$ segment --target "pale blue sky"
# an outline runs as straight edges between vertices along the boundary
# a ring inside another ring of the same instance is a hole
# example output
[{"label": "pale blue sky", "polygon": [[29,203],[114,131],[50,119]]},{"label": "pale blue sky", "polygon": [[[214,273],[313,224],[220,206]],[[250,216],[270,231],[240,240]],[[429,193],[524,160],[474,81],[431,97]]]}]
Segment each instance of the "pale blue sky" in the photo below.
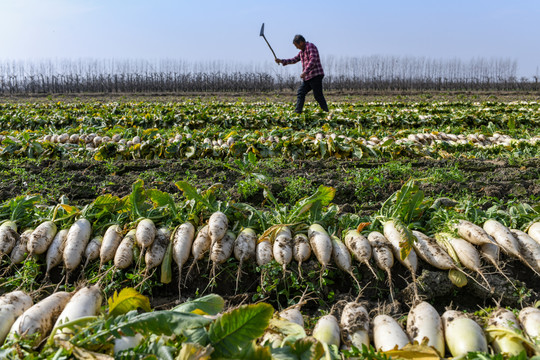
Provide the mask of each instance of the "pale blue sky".
[{"label": "pale blue sky", "polygon": [[272,60],[272,55],[259,34],[261,23],[265,22],[265,33],[279,58],[293,57],[298,52],[291,43],[293,36],[300,33],[317,45],[322,56],[353,56],[376,55],[421,56],[432,58],[510,58],[518,61],[518,75],[535,76],[540,65],[540,0],[454,0],[448,1],[392,0],[292,1],[220,0],[179,1],[162,0],[0,0],[0,59],[87,58],[141,58],[150,59],[171,58],[192,61],[239,61],[257,63]]}]

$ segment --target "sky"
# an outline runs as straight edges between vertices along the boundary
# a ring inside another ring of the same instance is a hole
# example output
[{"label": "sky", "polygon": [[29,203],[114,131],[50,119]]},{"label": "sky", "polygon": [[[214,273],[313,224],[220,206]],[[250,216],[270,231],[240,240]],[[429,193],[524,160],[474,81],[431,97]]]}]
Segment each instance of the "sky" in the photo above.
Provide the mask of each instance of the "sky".
[{"label": "sky", "polygon": [[540,0],[454,0],[450,1],[432,0],[345,0],[323,1],[197,0],[0,0],[0,60],[76,59],[80,58],[147,59],[179,59],[196,62],[219,61],[253,63],[271,62],[272,54],[259,34],[261,23],[265,22],[265,35],[279,58],[291,58],[298,52],[291,42],[295,34],[302,34],[307,40],[316,44],[322,56],[345,57],[378,55],[387,56],[417,56],[438,59],[507,58],[518,61],[518,76],[530,77],[539,74],[540,60]]}]

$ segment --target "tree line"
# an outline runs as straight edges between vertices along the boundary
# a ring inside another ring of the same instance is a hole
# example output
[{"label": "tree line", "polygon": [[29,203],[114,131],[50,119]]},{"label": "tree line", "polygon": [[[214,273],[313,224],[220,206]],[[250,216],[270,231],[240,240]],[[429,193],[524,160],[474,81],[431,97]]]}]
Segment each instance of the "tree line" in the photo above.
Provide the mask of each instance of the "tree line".
[{"label": "tree line", "polygon": [[[12,60],[0,62],[0,94],[83,93],[170,93],[193,92],[260,92],[297,89],[299,66],[282,67],[272,63],[248,64],[221,61],[191,62],[175,59],[148,60],[136,59],[71,59],[55,60],[50,59],[35,61]],[[362,91],[439,90],[447,91],[464,90],[487,90],[506,91],[521,90],[532,91],[539,90],[538,75],[528,78],[517,76],[518,65],[516,60],[504,58],[475,58],[467,61],[460,59],[432,59],[424,57],[372,56],[342,58],[331,57],[322,58],[325,71],[325,87],[330,90],[358,90]]]}]

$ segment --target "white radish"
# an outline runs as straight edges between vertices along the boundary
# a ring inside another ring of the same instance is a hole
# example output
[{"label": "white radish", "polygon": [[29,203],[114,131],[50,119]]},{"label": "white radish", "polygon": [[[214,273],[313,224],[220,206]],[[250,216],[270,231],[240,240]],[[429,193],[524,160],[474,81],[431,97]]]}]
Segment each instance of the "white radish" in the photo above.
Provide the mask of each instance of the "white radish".
[{"label": "white radish", "polygon": [[0,259],[5,255],[10,254],[17,242],[19,238],[19,234],[17,232],[17,225],[12,221],[6,221],[0,225]]},{"label": "white radish", "polygon": [[482,270],[481,269],[481,262],[479,253],[477,249],[469,242],[463,239],[454,237],[448,237],[447,240],[452,247],[460,262],[464,267],[475,272],[479,274],[487,285],[489,287],[491,287]]},{"label": "white radish", "polygon": [[256,248],[256,261],[258,266],[262,266],[267,264],[271,262],[273,259],[273,249],[272,245],[268,239],[264,239],[264,240],[258,242]]},{"label": "white radish", "polygon": [[52,328],[54,323],[73,294],[66,292],[56,292],[31,307],[18,317],[14,324],[12,326],[8,338],[14,339],[14,333],[24,338],[37,333],[39,334],[34,341],[34,345],[38,344],[43,339],[46,337]]},{"label": "white radish", "polygon": [[303,263],[309,259],[311,255],[311,247],[308,239],[306,235],[301,233],[299,233],[294,236],[293,241],[293,257],[298,264],[298,272],[301,278],[302,274],[301,269]]},{"label": "white radish", "polygon": [[414,306],[409,312],[407,319],[407,331],[412,341],[416,341],[421,345],[426,337],[428,341],[426,345],[431,346],[437,350],[440,356],[444,356],[445,352],[444,334],[443,333],[442,321],[438,313],[434,307],[427,302],[423,301]]},{"label": "white radish", "polygon": [[155,239],[157,229],[153,221],[150,219],[145,218],[140,221],[137,226],[136,229],[135,237],[137,245],[144,251],[150,246],[151,246]]},{"label": "white radish", "polygon": [[114,340],[114,349],[113,347],[114,354],[118,354],[120,352],[127,350],[132,349],[136,347],[144,340],[144,336],[139,333],[137,333],[133,336],[123,336]]},{"label": "white radish", "polygon": [[483,244],[488,244],[492,242],[491,238],[486,232],[483,228],[473,223],[466,220],[459,220],[459,221],[455,228],[456,228],[457,232],[460,237],[474,245],[478,245],[479,246]]},{"label": "white radish", "polygon": [[417,299],[418,297],[416,281],[416,273],[418,266],[418,262],[417,255],[414,249],[411,248],[406,258],[404,259],[401,258],[401,250],[400,243],[405,239],[402,239],[406,234],[403,233],[410,231],[401,224],[398,225],[395,221],[389,220],[384,223],[383,229],[384,237],[389,241],[392,246],[392,250],[396,259],[402,264],[411,272],[413,287],[414,294]]},{"label": "white radish", "polygon": [[186,276],[186,280],[189,276],[189,275],[193,268],[197,263],[197,261],[201,260],[207,252],[209,252],[211,245],[211,240],[208,231],[208,225],[204,225],[198,232],[193,242],[191,251],[193,258],[193,260],[188,270]]},{"label": "white radish", "polygon": [[342,329],[344,342],[346,346],[350,348],[350,344],[359,349],[362,349],[362,345],[369,347],[369,315],[365,307],[355,302],[349,302],[343,309],[340,320],[340,324]]},{"label": "white radish", "polygon": [[101,306],[103,298],[99,286],[94,285],[85,287],[77,291],[71,298],[59,316],[55,324],[55,326],[84,317],[97,315]]},{"label": "white radish", "polygon": [[115,224],[108,227],[103,237],[102,243],[100,249],[100,266],[114,259],[116,251],[122,240],[122,230],[120,226]]},{"label": "white radish", "polygon": [[330,345],[334,345],[339,347],[340,343],[340,330],[338,322],[334,315],[325,315],[320,318],[317,322],[313,330],[313,337],[319,341],[325,344]]},{"label": "white radish", "polygon": [[99,257],[100,253],[100,249],[102,242],[103,237],[101,236],[96,236],[90,240],[87,245],[85,250],[84,255],[86,259],[83,268],[87,268],[86,267],[90,262],[95,260]]},{"label": "white radish", "polygon": [[31,297],[22,291],[15,291],[10,293],[5,294],[0,297],[0,346],[2,345],[13,324],[19,316],[32,306],[33,302]]},{"label": "white radish", "polygon": [[503,308],[499,308],[490,314],[488,319],[486,331],[491,345],[496,353],[503,353],[509,356],[515,356],[526,350],[522,343],[506,333],[500,334],[495,330],[498,328],[503,328],[513,332],[520,333],[522,330],[517,319],[512,311]]},{"label": "white radish", "polygon": [[408,336],[399,324],[391,317],[387,315],[377,315],[373,321],[373,339],[375,348],[379,351],[388,351],[396,348],[401,349],[410,342]]},{"label": "white radish", "polygon": [[521,258],[519,251],[519,244],[512,234],[508,228],[496,220],[490,219],[485,222],[483,226],[485,230],[506,253],[517,258]]},{"label": "white radish", "polygon": [[516,229],[511,230],[513,236],[515,237],[519,244],[521,254],[525,260],[529,265],[531,267],[538,272],[540,271],[540,244],[535,241],[531,236],[524,232]]},{"label": "white radish", "polygon": [[114,258],[114,266],[119,269],[123,269],[127,268],[132,265],[134,258],[133,249],[135,245],[135,238],[136,230],[132,228],[125,236],[122,240],[115,253]]},{"label": "white radish", "polygon": [[210,217],[208,223],[208,227],[209,225],[208,231],[211,241],[211,247],[213,247],[214,243],[222,239],[226,235],[228,228],[228,217],[223,213],[218,211],[213,213]]},{"label": "white radish", "polygon": [[425,261],[436,268],[444,270],[448,270],[456,268],[456,266],[451,258],[435,240],[422,233],[418,231],[412,231],[413,235],[417,238],[413,246],[416,251],[417,255],[421,257]]},{"label": "white radish", "polygon": [[414,274],[416,273],[418,266],[417,254],[412,248],[408,255],[405,259],[402,259],[400,255],[400,243],[402,240],[402,234],[398,230],[394,221],[387,221],[384,225],[384,235],[387,240],[391,243],[393,252],[394,252],[394,257],[406,267]]},{"label": "white radish", "polygon": [[257,236],[254,230],[250,228],[244,228],[239,234],[234,243],[234,254],[235,258],[239,261],[238,269],[236,281],[236,286],[235,291],[237,291],[243,263],[255,257],[256,244],[257,240]]},{"label": "white radish", "polygon": [[466,355],[470,352],[487,352],[488,350],[487,340],[482,328],[473,320],[466,317],[463,313],[453,310],[448,310],[441,316],[443,323],[446,345],[453,357],[460,357]]},{"label": "white radish", "polygon": [[62,263],[63,255],[64,250],[67,237],[69,230],[67,229],[63,229],[58,231],[50,245],[47,251],[46,256],[46,266],[47,264],[46,274],[47,278],[50,273],[51,269]]},{"label": "white radish", "polygon": [[146,273],[160,265],[164,259],[167,248],[170,241],[171,233],[170,229],[165,227],[157,229],[156,236],[154,241],[147,251],[145,255]]},{"label": "white radish", "polygon": [[32,229],[28,229],[23,232],[15,246],[11,252],[10,256],[11,264],[14,265],[22,263],[28,255],[27,244],[30,237],[33,231]]},{"label": "white radish", "polygon": [[527,232],[536,242],[540,244],[540,222],[534,222],[529,228]]},{"label": "white radish", "polygon": [[289,321],[304,327],[304,320],[302,315],[300,311],[297,307],[293,307],[280,311],[279,316]]},{"label": "white radish", "polygon": [[287,265],[291,262],[293,257],[293,253],[292,234],[289,228],[285,226],[280,229],[276,235],[273,245],[273,254],[274,258],[282,267],[283,276],[285,276],[286,270]]},{"label": "white radish", "polygon": [[540,309],[532,307],[527,307],[522,309],[519,313],[518,319],[524,331],[534,344],[540,342]]},{"label": "white radish", "polygon": [[356,230],[349,230],[345,236],[345,244],[351,253],[356,259],[357,261],[366,265],[375,277],[377,276],[374,270],[369,262],[372,256],[372,250],[371,245],[368,239],[362,235]]},{"label": "white radish", "polygon": [[368,240],[372,248],[372,254],[377,267],[386,272],[388,284],[390,289],[390,295],[393,303],[394,302],[393,291],[392,277],[391,270],[394,264],[394,258],[392,250],[392,246],[390,242],[380,232],[374,231],[368,235]]},{"label": "white radish", "polygon": [[217,265],[226,262],[231,256],[233,252],[234,243],[236,236],[232,231],[227,231],[225,235],[222,239],[217,240],[212,246],[210,253],[210,258],[213,263],[212,268],[212,281],[214,281],[216,277],[216,269]]},{"label": "white radish", "polygon": [[28,250],[30,255],[37,255],[45,253],[53,240],[57,232],[57,228],[56,224],[52,221],[45,221],[36,227],[31,236],[28,242]]},{"label": "white radish", "polygon": [[325,230],[318,224],[314,224],[309,227],[308,232],[308,238],[313,252],[322,267],[321,270],[321,274],[326,269],[330,262],[332,255],[332,251],[333,247],[331,238]]},{"label": "white radish", "polygon": [[173,254],[173,259],[176,263],[178,265],[179,271],[178,285],[179,293],[180,294],[181,287],[182,269],[184,265],[187,261],[190,254],[195,233],[195,228],[189,221],[177,227],[174,233],[173,238],[173,246],[172,250]]},{"label": "white radish", "polygon": [[348,273],[355,281],[359,289],[361,289],[360,283],[359,283],[354,274],[352,264],[352,260],[351,256],[347,247],[339,238],[335,236],[331,236],[332,243],[333,249],[332,251],[333,259],[337,266],[342,270]]},{"label": "white radish", "polygon": [[69,272],[74,270],[81,262],[83,254],[90,239],[91,233],[92,231],[90,222],[86,219],[79,219],[71,226],[68,232],[63,253],[63,258],[66,270]]}]

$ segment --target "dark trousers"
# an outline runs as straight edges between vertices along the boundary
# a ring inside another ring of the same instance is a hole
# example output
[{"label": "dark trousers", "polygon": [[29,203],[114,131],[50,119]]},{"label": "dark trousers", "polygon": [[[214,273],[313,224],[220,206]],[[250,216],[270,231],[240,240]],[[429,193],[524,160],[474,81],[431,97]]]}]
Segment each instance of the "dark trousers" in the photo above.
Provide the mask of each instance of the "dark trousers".
[{"label": "dark trousers", "polygon": [[322,85],[323,75],[320,75],[303,82],[297,92],[297,101],[295,111],[297,113],[301,113],[303,109],[306,94],[313,90],[314,97],[319,104],[323,111],[329,111],[326,101],[323,94]]}]

